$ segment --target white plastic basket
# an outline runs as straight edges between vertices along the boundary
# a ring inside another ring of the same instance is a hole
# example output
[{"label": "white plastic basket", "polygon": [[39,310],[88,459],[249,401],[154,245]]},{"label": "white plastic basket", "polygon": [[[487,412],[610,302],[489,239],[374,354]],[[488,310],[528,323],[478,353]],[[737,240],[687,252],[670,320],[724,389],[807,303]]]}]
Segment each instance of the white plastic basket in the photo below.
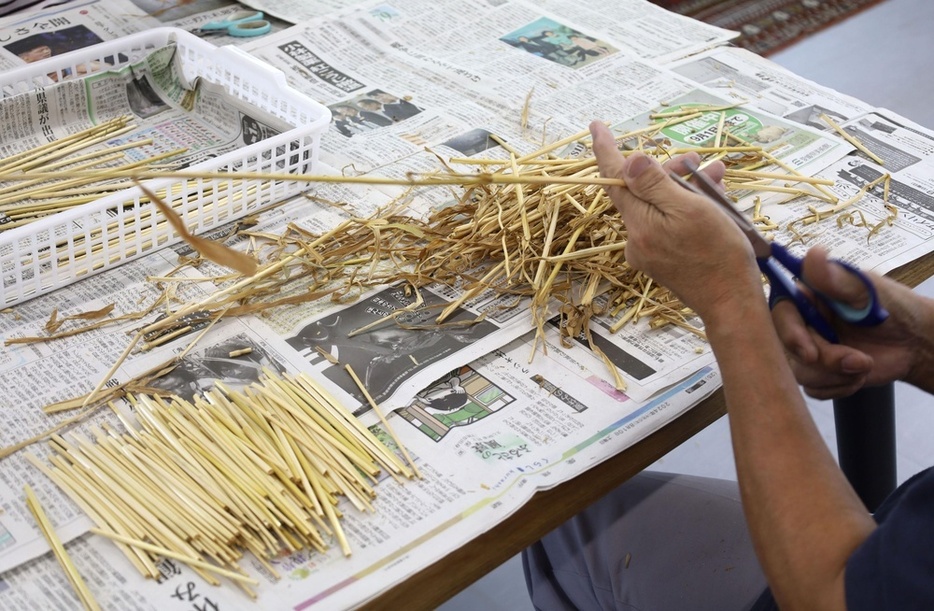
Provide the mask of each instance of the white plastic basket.
[{"label": "white plastic basket", "polygon": [[[216,47],[187,32],[172,28],[158,28],[57,56],[0,74],[0,92],[6,97],[47,85],[49,73],[57,73],[60,79],[78,72],[78,67],[107,70],[140,60],[153,50],[175,40],[185,78],[201,77],[226,88],[231,95],[283,120],[293,128],[285,132],[192,166],[190,170],[238,172],[313,173],[317,169],[320,138],[330,120],[330,110],[291,88],[281,72],[233,47]],[[147,201],[140,202],[141,189],[131,188],[17,228],[0,232],[0,307],[12,305],[62,287],[80,278],[110,268],[176,242],[181,239]],[[151,190],[165,189],[165,201],[177,210],[191,231],[201,233],[254,212],[307,188],[307,183],[281,180],[208,180],[164,178],[146,182]],[[122,62],[108,65],[103,59]]]}]

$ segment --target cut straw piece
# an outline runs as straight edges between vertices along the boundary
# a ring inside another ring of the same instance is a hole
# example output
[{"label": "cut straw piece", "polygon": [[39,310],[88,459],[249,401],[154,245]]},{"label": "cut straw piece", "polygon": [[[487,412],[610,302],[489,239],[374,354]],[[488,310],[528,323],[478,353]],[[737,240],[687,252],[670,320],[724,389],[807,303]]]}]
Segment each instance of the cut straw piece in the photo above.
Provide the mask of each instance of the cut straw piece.
[{"label": "cut straw piece", "polygon": [[[523,230],[524,248],[527,248],[531,238],[531,231],[529,224],[525,202],[525,197],[522,184],[517,184],[514,190],[517,200],[516,205],[519,211]],[[514,153],[510,152],[511,167],[515,176],[520,174],[516,157]]]},{"label": "cut straw piece", "polygon": [[881,166],[884,166],[884,160],[869,150],[864,144],[847,132],[827,115],[822,113],[819,117],[832,128],[843,138],[875,162]]},{"label": "cut straw piece", "polygon": [[[766,150],[762,150],[759,154],[773,164],[796,176],[802,176],[802,174],[781,160],[776,157]],[[832,203],[836,203],[839,199],[835,194],[822,185],[814,184],[813,187],[818,191],[824,195],[827,200]],[[727,131],[728,138],[736,141],[744,145],[752,145],[748,141]]]},{"label": "cut straw piece", "polygon": [[465,303],[479,294],[484,290],[490,287],[498,276],[502,273],[505,266],[505,261],[502,261],[487,272],[487,273],[474,287],[466,291],[460,296],[445,307],[437,318],[437,322],[441,323]]},{"label": "cut straw piece", "polygon": [[792,175],[773,172],[753,171],[737,170],[727,169],[725,173],[726,177],[731,177],[761,179],[782,180],[787,182],[800,183],[817,184],[831,186],[835,184],[835,180],[807,176],[799,174]]},{"label": "cut straw piece", "polygon": [[626,241],[622,241],[584,249],[577,250],[559,255],[547,256],[543,257],[543,261],[552,262],[563,262],[592,257],[593,255],[622,250],[626,248]]},{"label": "cut straw piece", "polygon": [[[583,178],[554,176],[522,175],[491,173],[468,174],[450,173],[412,174],[407,178],[393,178],[377,176],[356,176],[278,173],[245,171],[233,173],[187,170],[150,171],[146,170],[115,170],[106,174],[112,178],[131,178],[137,180],[160,178],[170,178],[236,181],[250,180],[375,185],[396,186],[476,186],[502,184],[562,184],[626,186],[622,179],[597,177]],[[7,181],[34,180],[49,180],[86,177],[101,178],[101,170],[93,171],[66,171],[58,172],[0,173],[0,180]]]},{"label": "cut straw piece", "polygon": [[[28,446],[48,438],[81,420],[96,410],[98,406],[93,406],[85,409],[73,416],[61,422],[47,430],[32,437],[12,445],[0,449],[0,460],[4,459],[11,455]],[[76,406],[83,407],[83,400],[81,405]],[[75,409],[73,407],[68,409]]]},{"label": "cut straw piece", "polygon": [[649,115],[649,119],[663,119],[693,114],[715,112],[720,112],[738,107],[749,101],[741,101],[727,105],[719,105],[693,106],[676,110],[672,110],[668,112],[662,112],[654,113]]},{"label": "cut straw piece", "polygon": [[86,407],[93,403],[104,386],[111,378],[123,363],[129,356],[133,349],[143,337],[144,333],[140,330],[134,337],[127,346],[122,354],[106,374],[101,379],[98,383],[86,397],[80,407]]},{"label": "cut straw piece", "polygon": [[726,182],[727,189],[739,191],[763,191],[779,193],[785,193],[803,197],[806,196],[813,197],[831,203],[839,200],[830,198],[822,194],[792,187],[786,187],[770,184],[763,184],[739,182]]},{"label": "cut straw piece", "polygon": [[364,385],[355,372],[350,364],[346,364],[344,368],[364,395],[373,411],[376,413],[386,430],[402,453],[415,476],[422,480],[422,475],[413,461],[406,448],[397,437],[393,429]]},{"label": "cut straw piece", "polygon": [[515,162],[523,164],[549,153],[569,144],[582,140],[587,140],[591,137],[588,129],[561,139],[534,152],[518,158]]},{"label": "cut straw piece", "polygon": [[[664,152],[672,156],[686,153],[695,152],[702,155],[707,154],[716,153],[722,156],[731,153],[758,153],[764,149],[760,146],[733,146],[717,145],[719,146],[701,147],[686,147],[680,148],[678,147],[665,150]],[[726,130],[721,136],[726,137],[730,134]]]},{"label": "cut straw piece", "polygon": [[24,489],[27,505],[29,509],[50,546],[56,558],[64,570],[80,601],[85,609],[98,611],[100,608],[90,592],[71,559],[66,552],[62,543],[58,537],[38,499],[30,486],[26,485]]},{"label": "cut straw piece", "polygon": [[227,570],[196,558],[184,555],[163,547],[128,537],[121,534],[91,527],[90,532],[158,555],[180,561],[198,568],[209,571],[232,580],[258,586],[259,581],[242,574]]},{"label": "cut straw piece", "polygon": [[[551,213],[552,217],[549,226],[543,245],[542,252],[542,258],[539,264],[534,278],[532,284],[533,290],[537,291],[540,289],[542,281],[550,255],[552,244],[557,226],[561,204],[561,198],[556,198]],[[571,196],[566,194],[566,197],[570,198],[572,202],[576,203]]]}]

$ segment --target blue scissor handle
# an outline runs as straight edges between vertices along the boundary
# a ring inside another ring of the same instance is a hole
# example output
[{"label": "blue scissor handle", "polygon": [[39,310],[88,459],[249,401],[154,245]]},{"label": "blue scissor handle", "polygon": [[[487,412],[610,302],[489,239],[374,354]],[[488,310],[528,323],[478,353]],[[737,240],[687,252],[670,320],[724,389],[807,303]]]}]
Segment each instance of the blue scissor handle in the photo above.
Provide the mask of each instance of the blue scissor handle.
[{"label": "blue scissor handle", "polygon": [[[817,297],[845,322],[859,326],[875,326],[887,320],[888,313],[879,303],[878,296],[872,280],[857,268],[843,261],[834,261],[859,279],[866,288],[868,295],[867,305],[862,308],[855,308],[812,289]],[[803,260],[793,255],[784,247],[772,241],[771,246],[772,257],[778,261],[796,277],[802,279]],[[770,305],[774,306],[777,301],[787,297],[792,298],[804,316],[798,299],[794,296],[797,292],[802,300],[810,302],[785,275],[780,273],[773,267],[771,273],[763,269],[773,286],[773,295],[776,291],[772,276],[781,275],[782,288],[789,286],[795,291],[791,292],[784,288],[779,289],[778,295],[770,298]],[[829,341],[833,341],[824,332],[819,333]],[[812,323],[805,317],[806,322]],[[829,327],[825,320],[824,325]]]},{"label": "blue scissor handle", "polygon": [[807,325],[816,330],[823,338],[832,343],[839,343],[839,339],[835,331],[828,321],[822,316],[815,305],[795,284],[793,280],[780,269],[772,258],[758,260],[759,268],[766,276],[771,286],[769,300],[770,308],[774,307],[778,302],[787,299],[792,301]]},{"label": "blue scissor handle", "polygon": [[785,247],[773,241],[770,243],[771,255],[776,259],[795,277],[800,278],[803,276],[803,259],[791,254]]},{"label": "blue scissor handle", "polygon": [[855,308],[839,301],[827,297],[819,292],[815,292],[834,313],[847,322],[859,326],[872,326],[879,325],[887,319],[889,314],[879,303],[877,292],[871,279],[855,267],[842,261],[836,260],[835,262],[854,275],[863,283],[868,293],[868,303],[862,308]]}]

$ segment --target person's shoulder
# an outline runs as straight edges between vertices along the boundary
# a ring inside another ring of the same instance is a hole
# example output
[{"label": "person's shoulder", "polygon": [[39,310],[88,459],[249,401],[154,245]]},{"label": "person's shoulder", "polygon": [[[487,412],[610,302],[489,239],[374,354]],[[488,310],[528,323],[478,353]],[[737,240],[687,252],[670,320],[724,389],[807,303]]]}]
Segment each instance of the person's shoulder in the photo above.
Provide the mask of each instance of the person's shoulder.
[{"label": "person's shoulder", "polygon": [[848,559],[845,576],[847,610],[905,609],[934,609],[934,546],[930,545],[934,537],[934,468],[929,468],[910,478],[898,487],[880,507],[874,516],[879,525]]},{"label": "person's shoulder", "polygon": [[[927,503],[934,503],[934,467],[929,467],[912,476],[898,487],[880,506],[874,514],[877,522],[883,522],[903,503],[908,502],[913,504],[918,502]],[[931,518],[934,522],[934,505],[931,505]]]}]

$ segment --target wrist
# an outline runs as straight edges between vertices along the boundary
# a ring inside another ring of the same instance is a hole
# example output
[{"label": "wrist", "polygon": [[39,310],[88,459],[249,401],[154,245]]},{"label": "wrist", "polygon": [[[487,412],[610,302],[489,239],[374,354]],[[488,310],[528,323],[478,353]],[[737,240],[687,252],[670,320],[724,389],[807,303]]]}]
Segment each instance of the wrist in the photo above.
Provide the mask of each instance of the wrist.
[{"label": "wrist", "polygon": [[768,304],[761,287],[755,287],[756,291],[750,290],[744,294],[732,293],[728,299],[724,299],[713,309],[707,312],[703,317],[707,338],[721,367],[734,365],[745,371],[757,361],[761,360],[772,362],[776,357],[784,361],[782,348],[776,334]]},{"label": "wrist", "polygon": [[772,328],[771,317],[767,300],[761,284],[744,283],[726,292],[717,299],[697,309],[697,314],[702,318],[709,337],[724,333],[731,333],[737,330],[747,330],[753,325],[758,325],[768,329]]},{"label": "wrist", "polygon": [[934,300],[913,294],[918,301],[918,306],[914,308],[916,313],[911,322],[911,333],[914,339],[913,344],[910,348],[910,362],[905,381],[915,386],[928,391],[934,391]]}]

